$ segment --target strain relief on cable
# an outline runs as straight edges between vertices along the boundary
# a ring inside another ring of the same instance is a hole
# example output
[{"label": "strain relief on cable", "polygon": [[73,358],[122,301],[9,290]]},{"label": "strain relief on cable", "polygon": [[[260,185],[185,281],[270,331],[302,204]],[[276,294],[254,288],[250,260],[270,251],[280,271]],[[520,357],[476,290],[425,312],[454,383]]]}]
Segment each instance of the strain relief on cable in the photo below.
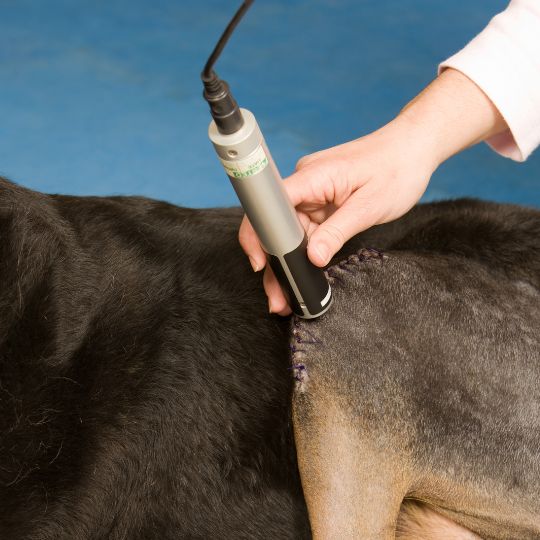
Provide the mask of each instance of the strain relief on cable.
[{"label": "strain relief on cable", "polygon": [[226,81],[220,79],[212,69],[209,73],[203,72],[201,77],[204,85],[204,89],[203,96],[209,104],[211,113],[214,120],[220,133],[229,134],[236,132],[243,126],[244,121],[241,112],[235,99],[234,98]]}]

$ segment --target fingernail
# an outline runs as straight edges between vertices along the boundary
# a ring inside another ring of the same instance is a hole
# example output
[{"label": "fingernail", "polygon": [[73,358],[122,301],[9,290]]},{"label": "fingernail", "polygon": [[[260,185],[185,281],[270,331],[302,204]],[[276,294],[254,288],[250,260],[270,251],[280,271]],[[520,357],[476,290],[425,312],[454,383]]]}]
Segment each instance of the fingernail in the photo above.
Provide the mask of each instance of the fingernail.
[{"label": "fingernail", "polygon": [[326,264],[330,258],[330,252],[328,247],[323,243],[318,243],[316,244],[315,244],[314,248],[316,252],[322,260],[324,265],[325,264]]},{"label": "fingernail", "polygon": [[251,257],[249,257],[249,260],[254,272],[258,272],[259,270],[259,266],[255,260]]},{"label": "fingernail", "polygon": [[271,302],[269,298],[268,302],[268,306],[269,312],[271,315],[273,312]]}]

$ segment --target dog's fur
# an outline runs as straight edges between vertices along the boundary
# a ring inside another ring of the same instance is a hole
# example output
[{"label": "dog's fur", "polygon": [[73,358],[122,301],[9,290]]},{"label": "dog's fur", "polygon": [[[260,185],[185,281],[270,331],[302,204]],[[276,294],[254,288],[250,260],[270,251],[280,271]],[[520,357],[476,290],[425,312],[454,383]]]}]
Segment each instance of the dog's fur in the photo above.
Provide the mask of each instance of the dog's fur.
[{"label": "dog's fur", "polygon": [[[486,539],[529,540],[540,538],[540,255],[540,213],[508,207],[467,204],[438,206],[439,215],[390,242],[381,237],[377,243],[388,250],[363,249],[328,270],[335,297],[335,307],[319,321],[295,321],[292,343],[297,387],[294,397],[295,432],[302,481],[315,538],[393,539],[403,499],[419,500]],[[400,531],[410,530],[410,521],[400,524]]]},{"label": "dog's fur", "polygon": [[[137,197],[86,198],[42,195],[0,179],[0,538],[14,540],[257,538],[303,539],[311,535],[297,468],[291,423],[292,373],[289,362],[289,321],[268,314],[259,275],[253,274],[236,240],[241,216],[239,209],[192,210]],[[373,229],[351,241],[333,262],[367,245],[410,252],[447,253],[481,264],[537,290],[539,285],[528,278],[540,275],[540,215],[536,211],[469,201],[421,205],[399,221]],[[446,429],[450,417],[440,417],[440,430]]]},{"label": "dog's fur", "polygon": [[309,526],[299,480],[290,425],[291,380],[288,359],[288,320],[269,316],[258,276],[254,276],[237,243],[240,210],[192,210],[139,198],[83,198],[41,195],[2,181],[0,192],[0,539],[34,539],[206,539],[309,538]]}]

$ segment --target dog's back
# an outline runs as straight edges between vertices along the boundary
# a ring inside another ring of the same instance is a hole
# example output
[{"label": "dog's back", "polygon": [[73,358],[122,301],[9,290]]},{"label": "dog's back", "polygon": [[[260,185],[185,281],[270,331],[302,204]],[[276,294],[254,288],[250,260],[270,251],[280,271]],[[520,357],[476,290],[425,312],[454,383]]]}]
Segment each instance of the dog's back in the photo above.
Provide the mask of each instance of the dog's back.
[{"label": "dog's back", "polygon": [[[377,243],[386,247],[386,253],[366,248],[328,269],[335,296],[335,308],[318,321],[295,321],[292,343],[296,379],[295,428],[302,480],[314,531],[319,538],[394,538],[403,499],[420,500],[441,514],[487,538],[524,540],[540,537],[540,333],[540,212],[466,201],[433,205],[434,215],[421,217],[417,225],[395,230]],[[399,529],[405,535],[410,524],[402,518]]]}]

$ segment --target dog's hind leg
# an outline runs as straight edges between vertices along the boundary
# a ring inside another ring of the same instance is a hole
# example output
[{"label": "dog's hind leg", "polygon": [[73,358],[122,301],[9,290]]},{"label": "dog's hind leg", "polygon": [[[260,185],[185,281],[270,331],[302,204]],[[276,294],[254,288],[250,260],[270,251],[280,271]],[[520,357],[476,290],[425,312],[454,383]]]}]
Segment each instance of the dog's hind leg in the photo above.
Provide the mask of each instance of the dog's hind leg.
[{"label": "dog's hind leg", "polygon": [[314,539],[319,540],[345,540],[349,539],[388,540],[395,538],[396,524],[402,501],[408,486],[407,478],[394,452],[378,445],[384,445],[384,441],[364,440],[336,399],[319,400],[324,393],[316,391],[314,401],[308,394],[296,393],[294,400],[294,422],[299,466]]},{"label": "dog's hind leg", "polygon": [[482,540],[480,536],[465,528],[439,513],[433,510],[430,506],[415,500],[405,500],[402,505],[396,529],[396,540]]}]

